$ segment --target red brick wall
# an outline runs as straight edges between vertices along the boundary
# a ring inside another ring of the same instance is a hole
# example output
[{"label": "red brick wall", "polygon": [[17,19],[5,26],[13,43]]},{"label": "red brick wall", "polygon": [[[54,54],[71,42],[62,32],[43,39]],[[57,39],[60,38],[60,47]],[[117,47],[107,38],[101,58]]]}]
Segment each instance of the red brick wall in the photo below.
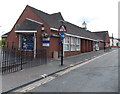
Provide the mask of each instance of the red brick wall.
[{"label": "red brick wall", "polygon": [[54,51],[58,51],[58,54],[60,52],[61,48],[60,44],[59,46],[60,39],[58,38],[52,37],[51,36],[50,41],[49,53],[49,57],[52,57],[53,59],[53,55]]},{"label": "red brick wall", "polygon": [[76,55],[81,53],[81,51],[65,51],[64,54],[65,57],[69,56]]},{"label": "red brick wall", "polygon": [[83,39],[81,39],[81,52],[84,53],[85,51],[85,40]]},{"label": "red brick wall", "polygon": [[7,37],[7,42],[9,42],[8,47],[11,47],[11,42],[15,42],[14,46],[15,45],[18,49],[18,34],[16,34],[15,29],[16,24],[21,24],[25,19],[26,18],[30,18],[34,20],[39,21],[46,24],[44,24],[45,28],[45,32],[49,32],[50,30],[47,24],[35,14],[34,14],[30,8],[28,7],[25,8],[25,9],[15,24],[12,29],[10,33],[9,34],[8,39]]},{"label": "red brick wall", "polygon": [[104,42],[100,42],[99,44],[100,48],[100,50],[104,50]]},{"label": "red brick wall", "polygon": [[110,40],[108,32],[106,35],[105,41],[106,43],[110,43]]},{"label": "red brick wall", "polygon": [[89,40],[81,39],[81,52],[83,53],[93,51],[93,42]]}]

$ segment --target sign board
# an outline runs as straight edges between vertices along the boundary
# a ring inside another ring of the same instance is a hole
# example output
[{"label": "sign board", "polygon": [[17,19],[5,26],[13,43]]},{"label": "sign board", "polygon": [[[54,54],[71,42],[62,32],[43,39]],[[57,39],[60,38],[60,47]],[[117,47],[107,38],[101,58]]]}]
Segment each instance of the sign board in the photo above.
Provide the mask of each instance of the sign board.
[{"label": "sign board", "polygon": [[21,44],[21,46],[23,50],[33,50],[34,48],[34,36],[32,34],[31,36],[27,35],[26,36],[22,36],[21,41],[22,46]]},{"label": "sign board", "polygon": [[60,47],[62,45],[64,44],[61,42],[59,42]]},{"label": "sign board", "polygon": [[49,46],[50,44],[50,38],[43,38],[42,44],[44,45],[42,46]]},{"label": "sign board", "polygon": [[60,32],[60,39],[64,40],[62,39],[66,38],[63,36],[65,35],[63,31],[61,34]]},{"label": "sign board", "polygon": [[58,30],[58,32],[67,32],[66,27],[65,25],[61,25]]}]

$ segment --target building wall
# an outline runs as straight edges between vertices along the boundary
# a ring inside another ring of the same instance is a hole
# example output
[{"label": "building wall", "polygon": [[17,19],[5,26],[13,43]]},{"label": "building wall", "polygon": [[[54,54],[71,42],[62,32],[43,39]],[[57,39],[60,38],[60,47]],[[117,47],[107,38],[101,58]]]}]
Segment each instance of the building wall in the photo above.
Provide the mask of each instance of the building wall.
[{"label": "building wall", "polygon": [[110,47],[110,41],[109,34],[107,32],[106,35],[105,40],[106,46]]},{"label": "building wall", "polygon": [[[49,53],[49,57],[53,58],[54,52],[57,51],[58,53],[58,57],[60,54],[61,46],[59,45],[60,39],[61,38],[56,37],[52,37],[54,36],[50,37],[50,42]],[[52,35],[53,34],[58,35],[58,32],[54,31],[51,31],[50,34]]]},{"label": "building wall", "polygon": [[99,42],[99,44],[100,50],[104,50],[104,42]]},{"label": "building wall", "polygon": [[[44,23],[45,29],[44,33],[45,32],[47,32],[49,34],[50,40],[50,45],[51,46],[47,47],[42,46],[42,38],[41,33],[42,35],[43,31],[41,31],[41,26],[39,26],[39,28],[36,33],[36,50],[38,51],[42,49],[45,49],[47,52],[47,56],[51,58],[52,56],[53,58],[53,55],[54,51],[58,51],[58,53],[60,52],[61,48],[61,46],[59,44],[60,40],[59,38],[51,37],[50,38],[51,34],[55,34],[58,35],[58,33],[54,31],[51,31],[50,28],[47,23],[45,23],[42,19],[32,12],[30,8],[28,7],[27,6],[15,24],[12,29],[8,36],[7,41],[7,46],[8,48],[12,48],[13,46],[17,48],[19,48],[19,33],[16,33],[15,30],[16,24],[20,24],[27,18],[28,18]],[[93,42],[89,40],[83,39],[81,39],[80,46],[80,50],[78,51],[66,51],[64,52],[64,56],[69,56],[81,53],[81,52],[83,53],[93,51]],[[106,36],[106,41],[109,42],[108,36],[107,38]]]},{"label": "building wall", "polygon": [[81,39],[81,52],[84,53],[85,51],[85,40],[83,39]]},{"label": "building wall", "polygon": [[47,24],[35,14],[33,13],[29,7],[26,7],[22,14],[21,14],[19,18],[13,27],[10,33],[9,34],[8,38],[7,39],[7,44],[8,42],[7,47],[11,48],[12,42],[14,42],[14,46],[18,48],[18,43],[19,39],[18,35],[19,36],[15,31],[16,24],[20,24],[27,18],[29,18],[40,22],[45,23],[44,27],[45,25],[45,32],[49,31],[49,28]]},{"label": "building wall", "polygon": [[89,52],[93,51],[93,41],[84,39],[81,39],[81,51],[82,53]]},{"label": "building wall", "polygon": [[69,56],[76,55],[81,53],[81,51],[65,51],[64,54],[65,57]]}]

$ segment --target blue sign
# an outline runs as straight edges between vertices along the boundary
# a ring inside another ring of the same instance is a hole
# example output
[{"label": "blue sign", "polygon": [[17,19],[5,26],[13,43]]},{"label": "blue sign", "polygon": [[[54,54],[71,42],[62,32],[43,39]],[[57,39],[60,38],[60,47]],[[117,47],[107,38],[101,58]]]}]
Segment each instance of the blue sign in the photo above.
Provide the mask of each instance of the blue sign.
[{"label": "blue sign", "polygon": [[63,45],[63,43],[61,42],[59,42],[59,45]]},{"label": "blue sign", "polygon": [[62,31],[61,35],[65,35],[64,31],[63,33]]},{"label": "blue sign", "polygon": [[64,40],[62,39],[64,39],[64,35],[65,35],[63,31],[61,34],[60,32],[60,39]]},{"label": "blue sign", "polygon": [[44,40],[43,43],[50,43],[50,41]]}]

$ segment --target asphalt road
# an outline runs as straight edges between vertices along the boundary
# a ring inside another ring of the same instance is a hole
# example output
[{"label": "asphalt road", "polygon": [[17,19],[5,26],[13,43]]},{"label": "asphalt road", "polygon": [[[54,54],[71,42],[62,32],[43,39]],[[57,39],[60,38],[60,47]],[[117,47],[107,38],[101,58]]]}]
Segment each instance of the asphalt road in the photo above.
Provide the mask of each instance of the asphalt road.
[{"label": "asphalt road", "polygon": [[91,62],[73,70],[59,77],[58,77],[51,81],[47,83],[35,88],[28,92],[117,92],[118,90],[118,50],[116,50],[111,53],[105,55],[92,61]]}]

